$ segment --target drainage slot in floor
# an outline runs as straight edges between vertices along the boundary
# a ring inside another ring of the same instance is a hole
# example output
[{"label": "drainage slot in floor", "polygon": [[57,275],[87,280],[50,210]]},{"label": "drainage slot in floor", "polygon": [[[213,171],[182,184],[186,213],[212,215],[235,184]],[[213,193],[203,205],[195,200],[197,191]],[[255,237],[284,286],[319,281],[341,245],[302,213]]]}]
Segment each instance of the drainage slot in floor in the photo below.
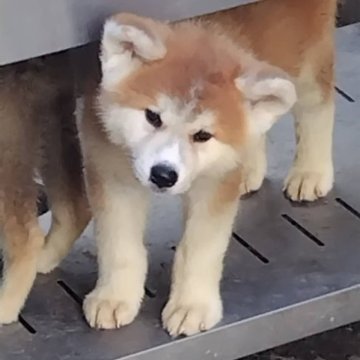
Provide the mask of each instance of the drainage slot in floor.
[{"label": "drainage slot in floor", "polygon": [[34,327],[29,324],[20,314],[19,316],[19,321],[24,328],[30,333],[32,334],[36,334],[37,332]]},{"label": "drainage slot in floor", "polygon": [[352,214],[358,218],[360,218],[360,212],[358,211],[350,205],[347,202],[340,198],[336,198],[335,201]]},{"label": "drainage slot in floor", "polygon": [[64,281],[60,280],[57,281],[57,282],[60,287],[77,303],[80,305],[82,305],[83,301],[81,297],[73,290],[72,290],[70,286],[67,285]]},{"label": "drainage slot in floor", "polygon": [[268,264],[270,262],[268,258],[267,258],[256,249],[247,242],[237,234],[233,232],[233,236],[237,242],[247,249],[248,251],[264,264]]},{"label": "drainage slot in floor", "polygon": [[355,99],[353,98],[344,91],[336,86],[335,85],[335,90],[336,90],[338,94],[348,101],[353,103],[354,101],[355,103]]},{"label": "drainage slot in floor", "polygon": [[152,290],[147,287],[145,287],[145,292],[146,296],[148,296],[150,298],[155,298],[156,296],[156,292]]},{"label": "drainage slot in floor", "polygon": [[286,214],[281,214],[282,218],[284,219],[290,224],[307,237],[319,246],[324,246],[325,244],[313,234],[301,225],[295,220],[293,218]]}]

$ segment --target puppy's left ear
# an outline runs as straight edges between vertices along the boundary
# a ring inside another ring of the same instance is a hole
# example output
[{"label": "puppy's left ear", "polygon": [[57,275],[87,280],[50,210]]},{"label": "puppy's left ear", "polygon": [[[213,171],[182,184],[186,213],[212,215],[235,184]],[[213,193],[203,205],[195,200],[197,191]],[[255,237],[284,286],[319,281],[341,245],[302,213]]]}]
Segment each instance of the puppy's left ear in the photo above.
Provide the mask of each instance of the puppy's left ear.
[{"label": "puppy's left ear", "polygon": [[126,13],[121,13],[111,17],[105,22],[101,44],[101,60],[103,80],[107,83],[117,83],[120,81],[143,63],[158,60],[162,58],[166,55],[166,40],[170,33],[170,28],[167,24],[148,18]]},{"label": "puppy's left ear", "polygon": [[266,64],[257,64],[256,68],[250,68],[235,80],[236,85],[243,95],[247,104],[247,108],[249,121],[249,127],[251,134],[258,135],[262,134],[269,130],[278,118],[286,113],[292,108],[296,101],[297,97],[294,83],[290,79],[288,75],[280,69]]}]

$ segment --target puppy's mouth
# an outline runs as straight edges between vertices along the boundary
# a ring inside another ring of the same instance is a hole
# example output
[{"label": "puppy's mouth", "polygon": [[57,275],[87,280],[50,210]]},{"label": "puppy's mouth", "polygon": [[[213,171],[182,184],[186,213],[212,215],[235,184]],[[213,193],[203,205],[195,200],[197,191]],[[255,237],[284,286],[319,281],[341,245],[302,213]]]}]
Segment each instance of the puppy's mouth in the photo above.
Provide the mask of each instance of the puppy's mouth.
[{"label": "puppy's mouth", "polygon": [[172,190],[168,188],[160,188],[155,185],[154,185],[150,183],[148,186],[151,190],[152,191],[157,194],[165,194],[170,192]]},{"label": "puppy's mouth", "polygon": [[134,174],[137,181],[144,187],[157,194],[164,194],[169,193],[171,192],[171,188],[160,188],[154,184],[147,180],[145,182],[144,180],[136,171]]}]

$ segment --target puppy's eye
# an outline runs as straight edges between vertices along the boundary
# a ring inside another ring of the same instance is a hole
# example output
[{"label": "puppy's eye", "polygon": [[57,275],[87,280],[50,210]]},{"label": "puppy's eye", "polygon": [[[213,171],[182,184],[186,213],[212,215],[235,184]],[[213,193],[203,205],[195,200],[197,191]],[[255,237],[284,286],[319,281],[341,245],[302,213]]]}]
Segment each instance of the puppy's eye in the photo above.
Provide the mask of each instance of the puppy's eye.
[{"label": "puppy's eye", "polygon": [[193,135],[193,141],[196,142],[206,142],[212,138],[214,136],[211,133],[201,130],[199,131]]},{"label": "puppy's eye", "polygon": [[159,114],[148,109],[145,110],[145,115],[147,120],[152,126],[156,128],[160,128],[162,125],[163,124],[161,118]]}]

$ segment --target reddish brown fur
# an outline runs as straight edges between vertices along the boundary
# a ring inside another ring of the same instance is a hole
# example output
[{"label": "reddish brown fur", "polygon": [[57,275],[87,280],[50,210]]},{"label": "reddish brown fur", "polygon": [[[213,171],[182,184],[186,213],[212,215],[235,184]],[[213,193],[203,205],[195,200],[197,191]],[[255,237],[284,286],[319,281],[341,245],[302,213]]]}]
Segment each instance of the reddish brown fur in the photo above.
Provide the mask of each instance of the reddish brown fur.
[{"label": "reddish brown fur", "polygon": [[[283,69],[293,77],[298,79],[298,83],[314,80],[302,79],[302,73],[308,66],[314,75],[314,79],[321,90],[324,103],[333,95],[334,83],[334,34],[337,6],[337,0],[264,0],[259,2],[219,12],[201,17],[201,21],[207,22],[210,29],[215,24],[234,41],[250,51],[258,58]],[[220,195],[219,202],[223,201],[229,197],[237,196],[236,188],[233,184],[233,179],[238,178],[242,174],[231,173],[223,182],[219,190]],[[231,127],[227,129],[230,134],[236,127]]]},{"label": "reddish brown fur", "polygon": [[216,23],[233,39],[252,51],[257,57],[281,68],[294,77],[298,77],[304,65],[311,62],[319,83],[327,96],[332,92],[333,84],[333,34],[336,17],[337,5],[337,0],[264,0],[257,3],[239,7],[203,17],[203,19],[212,23]]},{"label": "reddish brown fur", "polygon": [[[200,100],[199,109],[208,108],[216,110],[218,117],[216,136],[223,142],[236,146],[241,145],[245,131],[239,91],[235,89],[234,79],[240,75],[243,67],[241,56],[235,44],[240,44],[243,48],[248,49],[257,57],[281,68],[294,77],[299,77],[305,66],[311,64],[312,70],[326,100],[333,92],[333,56],[332,40],[336,8],[336,0],[322,0],[316,1],[290,0],[285,1],[265,0],[258,3],[227,10],[199,18],[201,26],[195,27],[193,22],[183,22],[173,25],[173,35],[162,30],[166,39],[167,55],[160,61],[147,64],[130,76],[120,87],[117,94],[119,101],[133,107],[143,109],[154,103],[156,95],[161,93],[176,97],[185,102],[189,99],[189,89],[199,81],[204,86],[198,96]],[[226,38],[213,32],[214,28],[223,32],[234,41],[234,44]],[[154,31],[158,29],[153,23],[147,25]],[[140,23],[131,18],[131,23]]]},{"label": "reddish brown fur", "polygon": [[69,230],[69,236],[78,237],[89,218],[84,192],[79,148],[75,135],[73,85],[69,75],[65,54],[18,64],[7,66],[0,68],[0,231],[4,238],[4,261],[3,283],[0,293],[0,324],[15,320],[18,312],[22,306],[35,277],[38,257],[45,240],[37,220],[37,209],[36,204],[37,192],[33,177],[36,169],[41,172],[52,211],[53,220],[50,234],[61,227]]},{"label": "reddish brown fur", "polygon": [[[201,108],[215,108],[218,113],[218,124],[216,135],[223,141],[233,145],[240,142],[245,129],[238,125],[244,124],[241,119],[242,109],[234,102],[240,95],[235,94],[235,88],[231,82],[242,70],[241,59],[234,45],[225,38],[214,34],[214,28],[230,37],[233,42],[250,51],[258,58],[281,68],[297,79],[297,85],[307,81],[316,82],[322,92],[324,103],[333,93],[334,78],[333,73],[333,35],[337,5],[337,0],[264,0],[259,2],[207,15],[190,21],[175,23],[172,27],[176,34],[174,37],[161,26],[161,32],[166,40],[167,52],[165,59],[147,64],[130,76],[119,88],[115,96],[116,100],[136,108],[143,109],[154,103],[156,94],[163,93],[175,96],[185,101],[189,95],[188,90],[196,80],[202,80],[204,84],[202,94],[199,94]],[[159,25],[150,20],[144,25],[143,21],[140,28],[145,26],[145,30],[159,31]],[[308,66],[315,78],[302,79],[302,73]],[[193,26],[198,20],[208,31]],[[140,22],[130,16],[128,20],[136,25]]]},{"label": "reddish brown fur", "polygon": [[[139,194],[137,201],[143,215],[145,204],[140,203],[144,194],[134,174],[132,148],[128,149],[116,130],[116,102],[132,108],[144,109],[156,103],[158,95],[166,95],[185,103],[195,100],[195,112],[210,109],[216,114],[215,138],[235,148],[244,145],[239,153],[217,143],[218,148],[227,149],[215,159],[225,167],[208,166],[193,180],[186,195],[188,199],[184,236],[178,248],[174,268],[171,294],[162,316],[164,326],[171,335],[191,334],[211,328],[221,317],[222,308],[218,291],[223,259],[242,187],[248,192],[259,189],[264,178],[266,166],[265,144],[254,136],[249,138],[245,124],[257,125],[261,122],[260,115],[273,111],[262,104],[268,100],[284,100],[283,113],[294,104],[295,98],[291,84],[281,89],[290,94],[289,99],[279,96],[271,79],[284,83],[283,73],[266,64],[274,65],[289,73],[299,96],[299,101],[294,107],[298,137],[297,157],[285,190],[292,200],[313,200],[327,194],[332,185],[331,139],[333,118],[333,105],[331,97],[333,93],[333,34],[336,6],[336,0],[264,0],[253,4],[171,25],[157,23],[152,20],[127,14],[120,14],[113,19],[119,22],[119,29],[112,21],[104,37],[102,61],[105,71],[99,101],[102,119],[94,111],[95,91],[93,85],[86,103],[85,116],[80,128],[85,155],[85,166],[88,170],[89,196],[94,203],[92,207],[99,226],[97,241],[99,248],[99,279],[97,287],[86,297],[84,308],[86,318],[91,326],[108,329],[129,323],[136,315],[141,298],[137,286],[143,287],[143,279],[130,267],[136,264],[146,267],[144,258],[136,246],[142,242],[142,233],[135,234],[120,223],[131,223],[134,210],[130,210],[134,194]],[[245,85],[238,81],[243,93],[235,87],[235,78],[249,71],[251,75],[246,81],[261,86],[268,80],[274,87],[273,97],[269,85],[267,97],[258,99],[254,84]],[[125,50],[134,50],[131,55],[138,58],[140,65],[135,71],[127,57],[118,56],[126,41]],[[111,277],[113,273],[126,275],[126,279],[139,279],[126,286],[126,291]],[[112,217],[114,206],[119,206],[123,200],[126,210],[118,224]],[[121,244],[113,240],[108,230],[124,232]],[[152,49],[140,41],[148,40],[138,29],[154,40]],[[123,188],[124,198],[112,199],[112,190],[120,192]],[[126,303],[131,311],[118,312],[119,304]],[[114,137],[107,138],[102,125],[110,132],[114,129]],[[121,257],[131,247],[132,260]],[[259,124],[259,133],[268,130],[267,124]],[[114,29],[124,31],[116,42]],[[258,112],[251,101],[244,102],[245,97],[258,102]],[[168,52],[158,62],[145,59],[159,59],[164,53],[164,47]],[[247,54],[246,50],[264,63],[259,62]],[[119,257],[115,259],[112,254],[117,248]],[[132,32],[126,25],[139,27]],[[128,68],[132,73],[124,80]],[[125,67],[117,72],[116,65]],[[235,169],[239,160],[241,168]],[[126,197],[128,189],[132,196]]]},{"label": "reddish brown fur", "polygon": [[[296,79],[298,88],[303,82],[317,83],[322,93],[324,103],[333,95],[334,78],[333,73],[333,35],[337,5],[337,0],[264,0],[259,2],[207,15],[188,21],[182,21],[171,25],[175,35],[168,31],[165,26],[149,19],[137,20],[136,16],[121,14],[121,20],[136,25],[151,33],[157,31],[166,42],[167,52],[165,59],[144,65],[119,86],[118,91],[112,95],[120,102],[135,108],[145,109],[155,102],[155,96],[160,93],[172,95],[184,101],[188,100],[190,87],[198,80],[204,82],[201,93],[197,94],[199,99],[198,110],[205,108],[215,109],[218,116],[216,135],[220,140],[235,146],[241,145],[245,132],[240,95],[232,82],[242,71],[242,60],[237,49],[238,45],[250,51],[258,58],[283,69]],[[314,75],[307,79],[301,72],[310,71]],[[216,32],[225,33],[226,37],[219,36]],[[194,27],[198,21],[201,26]],[[98,127],[99,132],[104,136]]]},{"label": "reddish brown fur", "polygon": [[215,133],[215,137],[224,142],[236,146],[242,141],[244,131],[243,112],[240,99],[241,95],[235,86],[234,80],[241,73],[241,67],[238,50],[222,36],[217,36],[199,27],[195,27],[191,24],[184,23],[174,27],[175,36],[169,36],[166,43],[167,51],[165,58],[160,61],[147,64],[131,75],[119,88],[116,95],[119,102],[136,108],[143,109],[154,103],[157,95],[164,94],[174,97],[185,103],[192,100],[189,91],[192,87],[199,85],[195,98],[198,102],[196,109],[200,112],[209,109],[214,110],[218,119]]}]

